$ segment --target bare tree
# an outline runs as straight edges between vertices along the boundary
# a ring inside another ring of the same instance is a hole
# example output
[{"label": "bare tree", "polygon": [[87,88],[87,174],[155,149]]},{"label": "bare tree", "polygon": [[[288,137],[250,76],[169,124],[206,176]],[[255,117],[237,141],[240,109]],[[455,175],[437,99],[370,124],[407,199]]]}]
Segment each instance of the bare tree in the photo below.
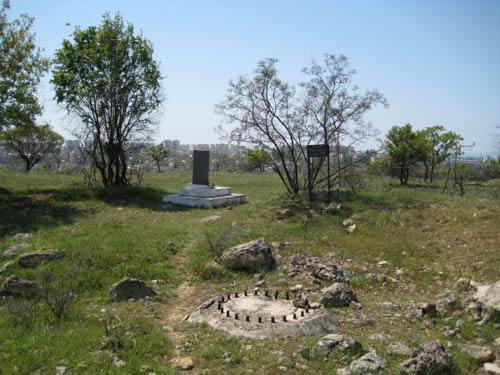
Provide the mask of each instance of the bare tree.
[{"label": "bare tree", "polygon": [[[377,104],[388,105],[382,94],[375,90],[360,94],[351,80],[356,71],[348,69],[347,57],[326,54],[322,66],[313,62],[312,66],[302,71],[310,80],[299,84],[301,91],[297,93],[295,87],[282,81],[278,76],[276,68],[277,59],[267,59],[259,62],[254,77],[250,79],[244,76],[235,81],[231,81],[225,101],[217,106],[218,113],[222,114],[228,122],[238,124],[229,132],[224,132],[223,126],[219,126],[219,131],[234,142],[251,144],[270,152],[274,169],[280,177],[288,192],[295,193],[305,189],[307,181],[305,170],[306,164],[306,146],[315,143],[325,143],[335,147],[336,167],[333,174],[333,183],[339,183],[342,170],[352,167],[355,160],[346,164],[342,155],[345,149],[375,134],[370,124],[363,121],[363,115]],[[328,182],[319,173],[325,161],[319,159],[315,164],[311,164],[313,186]]]}]

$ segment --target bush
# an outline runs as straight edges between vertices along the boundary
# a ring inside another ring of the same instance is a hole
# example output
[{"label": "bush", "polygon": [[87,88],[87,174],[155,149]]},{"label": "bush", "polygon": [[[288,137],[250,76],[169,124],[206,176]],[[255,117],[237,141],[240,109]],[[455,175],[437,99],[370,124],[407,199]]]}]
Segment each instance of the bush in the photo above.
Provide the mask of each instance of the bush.
[{"label": "bush", "polygon": [[39,277],[40,293],[42,300],[46,303],[56,320],[59,321],[68,317],[69,307],[74,300],[75,295],[71,289],[63,282],[61,278],[56,277],[53,273],[47,272],[42,272]]}]

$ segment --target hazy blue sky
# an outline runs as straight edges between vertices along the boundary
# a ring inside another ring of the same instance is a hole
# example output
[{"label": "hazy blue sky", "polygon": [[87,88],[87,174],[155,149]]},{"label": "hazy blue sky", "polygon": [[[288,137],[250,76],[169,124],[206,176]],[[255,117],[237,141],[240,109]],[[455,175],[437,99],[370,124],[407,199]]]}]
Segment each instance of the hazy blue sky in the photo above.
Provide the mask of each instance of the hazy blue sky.
[{"label": "hazy blue sky", "polygon": [[[219,140],[213,129],[221,119],[214,112],[214,105],[223,100],[230,79],[243,74],[252,74],[257,62],[265,57],[277,57],[280,61],[279,68],[282,78],[290,82],[301,81],[301,68],[310,65],[313,58],[319,61],[324,53],[343,54],[350,58],[351,67],[359,71],[354,81],[362,89],[376,88],[387,97],[390,107],[374,109],[366,118],[384,135],[391,126],[409,122],[417,128],[440,124],[463,135],[466,143],[476,142],[475,152],[491,152],[494,146],[495,125],[500,125],[500,0],[402,1],[238,1],[197,1],[59,0],[11,0],[10,18],[24,12],[34,16],[38,43],[49,57],[60,46],[63,38],[68,38],[76,25],[83,27],[100,24],[103,12],[119,12],[153,43],[157,60],[161,61],[162,73],[167,76],[163,83],[166,100],[163,106],[156,139],[179,139],[183,143],[214,143]],[[53,92],[47,75],[42,86],[41,93],[46,109],[43,117],[67,138],[68,117],[52,100]]]}]

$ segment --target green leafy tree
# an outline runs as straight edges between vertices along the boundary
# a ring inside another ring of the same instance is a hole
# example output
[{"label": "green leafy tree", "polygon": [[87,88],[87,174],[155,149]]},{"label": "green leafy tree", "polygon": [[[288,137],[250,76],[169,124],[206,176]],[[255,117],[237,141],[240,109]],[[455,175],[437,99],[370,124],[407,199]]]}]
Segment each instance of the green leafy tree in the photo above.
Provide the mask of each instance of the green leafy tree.
[{"label": "green leafy tree", "polygon": [[156,145],[151,148],[151,156],[153,160],[154,161],[155,161],[157,166],[158,172],[161,172],[160,166],[160,162],[166,158],[170,155],[170,151],[167,149],[163,149],[163,144],[161,143],[157,145]]},{"label": "green leafy tree", "polygon": [[486,178],[489,179],[493,179],[500,178],[500,161],[492,159],[487,161],[483,167],[483,172]]},{"label": "green leafy tree", "polygon": [[63,104],[68,113],[74,114],[81,119],[81,125],[74,131],[99,174],[103,185],[107,187],[127,185],[130,181],[128,154],[134,153],[138,146],[149,140],[153,129],[154,114],[162,102],[160,83],[162,78],[159,63],[153,59],[153,45],[140,34],[135,34],[133,25],[125,23],[122,17],[118,14],[113,17],[106,13],[100,26],[92,26],[85,29],[75,28],[72,41],[64,40],[62,46],[55,54],[52,84],[54,84],[57,102]]},{"label": "green leafy tree", "polygon": [[264,171],[266,166],[270,164],[271,160],[270,154],[266,151],[262,149],[258,149],[256,150],[248,150],[246,158],[246,163],[250,168],[252,170],[258,169],[261,173]]},{"label": "green leafy tree", "polygon": [[37,89],[41,76],[48,70],[49,60],[43,57],[40,50],[35,44],[35,35],[31,30],[34,19],[24,14],[12,21],[8,20],[6,12],[10,7],[9,0],[3,0],[0,13],[0,130],[7,128],[29,124],[34,124],[36,117],[41,113],[42,108],[37,99]]},{"label": "green leafy tree", "polygon": [[421,131],[417,132],[417,142],[420,147],[417,151],[419,158],[424,164],[426,169],[425,179],[426,181],[429,176],[432,183],[435,179],[435,170],[437,166],[449,158],[458,147],[463,139],[460,135],[451,131],[447,131],[443,126],[437,125],[435,126],[428,127]]},{"label": "green leafy tree", "polygon": [[5,143],[6,147],[17,154],[24,162],[26,172],[28,172],[47,155],[58,151],[63,143],[63,137],[52,130],[48,124],[42,125],[35,125],[29,124],[6,130],[1,133],[1,138]]},{"label": "green leafy tree", "polygon": [[412,131],[412,127],[409,123],[403,126],[393,126],[388,133],[386,143],[386,149],[391,159],[392,167],[400,178],[400,183],[405,186],[408,182],[410,169],[418,159],[418,154],[416,150],[416,146],[418,141],[416,133]]}]

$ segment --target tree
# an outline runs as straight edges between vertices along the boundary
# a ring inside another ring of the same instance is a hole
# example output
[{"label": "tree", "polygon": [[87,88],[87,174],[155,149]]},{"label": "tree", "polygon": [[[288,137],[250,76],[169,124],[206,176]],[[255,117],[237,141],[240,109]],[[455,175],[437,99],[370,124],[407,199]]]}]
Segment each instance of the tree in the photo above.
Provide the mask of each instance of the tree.
[{"label": "tree", "polygon": [[26,173],[28,172],[48,154],[56,152],[61,146],[63,142],[63,137],[51,130],[49,125],[32,125],[30,124],[3,131],[1,137],[7,148],[16,153],[24,161]]},{"label": "tree", "polygon": [[160,162],[166,158],[170,155],[170,151],[167,149],[163,149],[163,144],[161,143],[151,148],[151,155],[152,159],[156,162],[157,166],[158,172],[161,172],[160,166]]},{"label": "tree", "polygon": [[153,58],[153,45],[140,34],[135,34],[133,25],[124,23],[121,15],[117,14],[113,17],[106,13],[100,26],[91,26],[84,30],[75,27],[72,41],[65,40],[55,56],[52,82],[55,87],[55,96],[58,102],[63,104],[68,113],[73,114],[80,118],[81,124],[74,132],[80,138],[82,146],[100,175],[102,183],[105,187],[127,185],[130,180],[128,172],[128,155],[149,139],[153,128],[153,115],[161,104],[160,85],[161,77],[159,65]]},{"label": "tree", "polygon": [[416,145],[418,140],[416,133],[413,132],[411,124],[409,123],[401,127],[397,126],[393,126],[387,135],[386,145],[386,149],[391,159],[393,168],[399,176],[401,185],[406,185],[409,178],[410,169],[417,160],[419,156]]},{"label": "tree", "polygon": [[265,168],[270,162],[271,158],[270,154],[266,151],[262,149],[258,149],[256,150],[248,150],[246,158],[246,162],[252,171],[253,170],[257,169],[261,172],[264,172]]},{"label": "tree", "polygon": [[41,113],[42,108],[37,99],[37,89],[41,76],[48,70],[49,60],[43,57],[40,50],[35,44],[35,34],[30,30],[33,24],[34,19],[24,14],[13,21],[8,20],[6,12],[10,7],[9,0],[4,0],[0,12],[0,130],[7,128],[29,124],[34,125],[36,117]]},{"label": "tree", "polygon": [[422,146],[419,159],[424,163],[426,170],[425,181],[429,176],[432,183],[435,178],[435,167],[449,158],[453,152],[460,144],[463,139],[460,135],[451,131],[446,132],[444,127],[439,125],[427,127],[427,128],[421,131],[417,132],[417,138],[421,140],[420,144],[424,146]]},{"label": "tree", "polygon": [[[356,86],[352,84],[352,77],[356,72],[348,69],[347,57],[342,56],[326,55],[322,67],[314,62],[311,68],[302,70],[310,80],[300,84],[301,92],[297,93],[295,87],[281,80],[278,76],[276,59],[267,59],[259,62],[253,78],[242,76],[230,83],[225,101],[217,106],[217,111],[229,122],[237,125],[229,132],[225,132],[221,125],[219,129],[230,141],[252,145],[269,152],[271,156],[271,164],[289,193],[296,193],[305,189],[307,181],[306,164],[306,146],[315,143],[336,143],[339,151],[341,140],[351,143],[363,139],[370,134],[370,126],[362,121],[364,113],[379,103],[386,104],[384,97],[374,90],[360,95]],[[318,178],[322,162],[312,165],[313,185],[323,183],[325,179]],[[338,182],[343,168],[349,168],[338,164],[332,181]]]}]

